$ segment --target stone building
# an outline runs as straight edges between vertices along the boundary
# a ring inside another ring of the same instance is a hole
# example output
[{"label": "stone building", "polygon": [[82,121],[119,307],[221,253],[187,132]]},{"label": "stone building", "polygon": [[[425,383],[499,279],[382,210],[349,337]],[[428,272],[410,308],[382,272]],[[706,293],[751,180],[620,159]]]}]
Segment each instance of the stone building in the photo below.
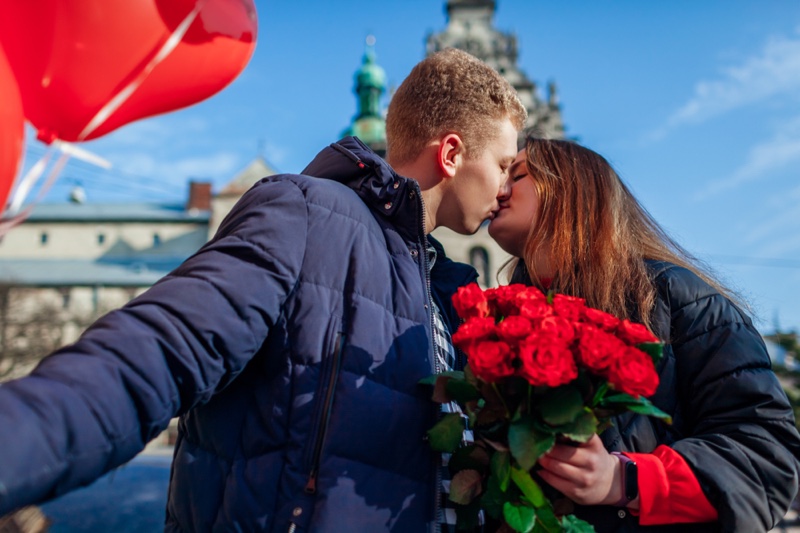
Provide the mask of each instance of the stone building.
[{"label": "stone building", "polygon": [[517,37],[513,33],[500,31],[494,27],[494,18],[497,2],[493,0],[448,0],[446,4],[447,26],[443,31],[428,36],[426,50],[428,55],[449,47],[464,50],[477,57],[491,66],[507,79],[516,90],[529,115],[524,132],[539,137],[560,139],[565,137],[564,127],[555,81],[548,82],[546,101],[539,97],[537,83],[530,80],[517,64],[519,53]]}]

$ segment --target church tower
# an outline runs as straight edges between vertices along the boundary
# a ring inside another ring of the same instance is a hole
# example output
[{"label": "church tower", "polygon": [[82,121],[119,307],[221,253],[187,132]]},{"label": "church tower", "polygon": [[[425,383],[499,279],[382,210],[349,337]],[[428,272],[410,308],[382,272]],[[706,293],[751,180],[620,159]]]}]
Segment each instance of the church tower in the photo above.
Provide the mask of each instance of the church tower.
[{"label": "church tower", "polygon": [[565,138],[563,122],[555,82],[548,84],[547,102],[538,97],[536,85],[517,67],[518,53],[517,37],[511,33],[499,31],[492,25],[497,3],[493,0],[447,0],[446,11],[448,22],[444,31],[427,36],[427,55],[449,47],[463,50],[484,61],[504,76],[517,91],[521,101],[528,111],[528,119],[522,136],[530,134],[540,137],[560,139]]},{"label": "church tower", "polygon": [[375,37],[370,35],[366,41],[366,50],[362,60],[362,65],[356,72],[354,76],[355,85],[353,90],[357,96],[358,110],[350,127],[343,132],[342,136],[355,135],[380,156],[385,158],[386,152],[386,138],[384,113],[380,106],[381,96],[385,93],[387,84],[385,71],[377,64],[374,49]]}]

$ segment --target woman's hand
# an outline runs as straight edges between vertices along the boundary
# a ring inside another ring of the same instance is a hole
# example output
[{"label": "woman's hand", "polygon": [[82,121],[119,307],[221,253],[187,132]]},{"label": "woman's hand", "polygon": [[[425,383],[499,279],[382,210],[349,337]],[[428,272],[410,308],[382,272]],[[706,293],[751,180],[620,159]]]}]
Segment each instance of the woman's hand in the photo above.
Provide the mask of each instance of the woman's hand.
[{"label": "woman's hand", "polygon": [[542,468],[537,472],[543,480],[561,492],[576,503],[584,505],[610,505],[618,502],[622,493],[621,467],[619,459],[608,452],[599,437],[595,434],[588,442],[576,446],[563,444],[556,444],[551,451],[539,458],[538,463]]}]

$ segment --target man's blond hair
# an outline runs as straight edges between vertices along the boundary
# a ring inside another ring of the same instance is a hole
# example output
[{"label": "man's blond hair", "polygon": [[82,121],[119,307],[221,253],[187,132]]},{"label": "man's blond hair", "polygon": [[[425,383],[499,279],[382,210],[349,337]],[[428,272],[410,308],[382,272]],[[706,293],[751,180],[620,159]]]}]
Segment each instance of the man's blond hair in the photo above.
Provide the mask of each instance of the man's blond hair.
[{"label": "man's blond hair", "polygon": [[519,131],[523,128],[527,113],[514,88],[497,72],[485,63],[461,50],[449,48],[434,54],[417,64],[395,92],[390,103],[386,119],[387,159],[392,165],[402,165],[414,160],[431,140],[450,132],[459,134],[464,142],[467,157],[477,154],[499,133],[495,123],[508,117]]}]

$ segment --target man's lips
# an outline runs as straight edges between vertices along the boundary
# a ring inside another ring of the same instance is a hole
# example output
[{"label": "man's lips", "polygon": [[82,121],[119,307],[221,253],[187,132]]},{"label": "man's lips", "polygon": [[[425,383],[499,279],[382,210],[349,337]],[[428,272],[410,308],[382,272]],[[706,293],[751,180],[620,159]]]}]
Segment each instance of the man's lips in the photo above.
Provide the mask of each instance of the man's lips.
[{"label": "man's lips", "polygon": [[509,206],[501,204],[497,209],[492,211],[492,215],[491,218],[493,219],[497,217],[502,211],[503,210],[507,208]]}]

